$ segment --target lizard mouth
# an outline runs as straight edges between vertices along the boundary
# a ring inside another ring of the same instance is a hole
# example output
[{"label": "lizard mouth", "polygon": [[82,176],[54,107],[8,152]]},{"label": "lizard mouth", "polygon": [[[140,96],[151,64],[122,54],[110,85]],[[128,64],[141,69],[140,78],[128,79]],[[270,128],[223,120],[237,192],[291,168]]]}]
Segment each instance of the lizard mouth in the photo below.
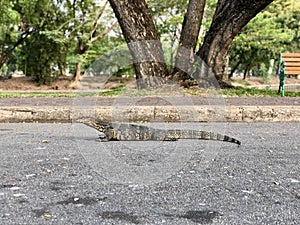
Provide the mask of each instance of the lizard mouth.
[{"label": "lizard mouth", "polygon": [[100,133],[99,135],[99,139],[106,139],[107,137],[104,133]]}]

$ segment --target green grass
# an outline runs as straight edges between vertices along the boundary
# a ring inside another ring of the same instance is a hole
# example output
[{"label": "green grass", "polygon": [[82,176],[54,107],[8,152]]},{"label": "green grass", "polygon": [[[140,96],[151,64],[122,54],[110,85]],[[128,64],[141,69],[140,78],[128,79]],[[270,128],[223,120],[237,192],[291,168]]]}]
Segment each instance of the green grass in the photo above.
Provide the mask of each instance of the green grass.
[{"label": "green grass", "polygon": [[[231,89],[226,89],[222,90],[222,94],[225,96],[232,97],[279,97],[282,95],[277,93],[277,90],[265,89],[249,88],[245,88],[237,87],[239,88]],[[288,97],[300,97],[300,92],[285,91],[285,96]]]},{"label": "green grass", "polygon": [[[67,98],[82,97],[92,97],[90,96],[99,97],[103,96],[107,97],[111,97],[116,96],[123,92],[129,94],[131,93],[133,97],[134,96],[141,92],[139,90],[136,94],[133,90],[127,90],[123,84],[113,89],[105,91],[95,91],[91,92],[87,91],[79,92],[81,91],[67,92],[26,92],[0,92],[0,98],[10,98],[15,97],[19,98],[28,97],[37,97],[44,98],[42,97],[54,98],[58,98],[63,97]],[[238,87],[234,89],[222,89],[222,95],[226,97],[280,97],[281,95],[277,93],[277,90],[250,88],[249,88]],[[203,89],[199,89],[198,91],[187,89],[185,91],[188,95],[195,96],[203,96],[207,90]],[[300,97],[300,92],[285,91],[285,97]],[[143,92],[143,96],[147,96],[147,92]],[[220,95],[220,92],[217,92],[216,95]],[[165,93],[166,96],[169,93]]]},{"label": "green grass", "polygon": [[118,95],[125,89],[126,89],[125,85],[121,85],[117,87],[110,90],[98,93],[98,96],[114,96]]},{"label": "green grass", "polygon": [[250,83],[243,79],[231,79],[231,81],[242,85],[245,86],[250,86]]}]

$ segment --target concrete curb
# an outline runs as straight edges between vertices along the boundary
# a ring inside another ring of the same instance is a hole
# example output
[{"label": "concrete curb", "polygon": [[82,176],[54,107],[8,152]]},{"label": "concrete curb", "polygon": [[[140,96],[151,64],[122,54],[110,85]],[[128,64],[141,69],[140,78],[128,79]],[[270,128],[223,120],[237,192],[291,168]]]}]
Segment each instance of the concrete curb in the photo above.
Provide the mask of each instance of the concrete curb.
[{"label": "concrete curb", "polygon": [[16,123],[23,122],[38,122],[63,123],[74,122],[73,119],[74,118],[90,115],[99,119],[107,121],[126,122],[152,122],[156,121],[177,122],[210,122],[214,121],[221,122],[300,122],[300,106],[228,106],[225,108],[202,105],[200,106],[135,106],[131,107],[121,106],[103,106],[90,109],[85,108],[67,107],[56,107],[50,106],[42,107],[38,106],[26,107],[0,107],[0,122],[12,122]]}]

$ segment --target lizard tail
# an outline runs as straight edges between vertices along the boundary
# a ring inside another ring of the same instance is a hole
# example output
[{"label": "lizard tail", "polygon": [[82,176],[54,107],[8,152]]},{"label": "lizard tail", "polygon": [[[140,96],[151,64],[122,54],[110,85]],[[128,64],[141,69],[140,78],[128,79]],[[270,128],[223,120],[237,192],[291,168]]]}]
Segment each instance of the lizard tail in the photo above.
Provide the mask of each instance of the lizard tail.
[{"label": "lizard tail", "polygon": [[221,141],[234,143],[240,145],[241,145],[241,142],[238,140],[234,138],[230,137],[226,135],[223,135],[218,133],[203,131],[199,131],[199,139],[212,140],[216,140]]},{"label": "lizard tail", "polygon": [[179,130],[168,130],[165,134],[165,139],[163,140],[168,140],[187,139],[197,139],[210,140],[214,140],[228,142],[234,143],[240,145],[241,145],[241,142],[238,140],[234,138],[224,135],[217,133],[199,130],[183,130],[185,131]]}]

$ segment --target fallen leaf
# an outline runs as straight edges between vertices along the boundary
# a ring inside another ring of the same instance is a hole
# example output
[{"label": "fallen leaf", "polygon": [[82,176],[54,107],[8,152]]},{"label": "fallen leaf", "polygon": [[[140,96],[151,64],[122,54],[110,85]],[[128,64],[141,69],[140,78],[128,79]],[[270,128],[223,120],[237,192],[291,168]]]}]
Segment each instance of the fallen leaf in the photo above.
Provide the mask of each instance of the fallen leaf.
[{"label": "fallen leaf", "polygon": [[49,219],[53,216],[52,215],[47,213],[45,215],[44,213],[44,218]]}]

